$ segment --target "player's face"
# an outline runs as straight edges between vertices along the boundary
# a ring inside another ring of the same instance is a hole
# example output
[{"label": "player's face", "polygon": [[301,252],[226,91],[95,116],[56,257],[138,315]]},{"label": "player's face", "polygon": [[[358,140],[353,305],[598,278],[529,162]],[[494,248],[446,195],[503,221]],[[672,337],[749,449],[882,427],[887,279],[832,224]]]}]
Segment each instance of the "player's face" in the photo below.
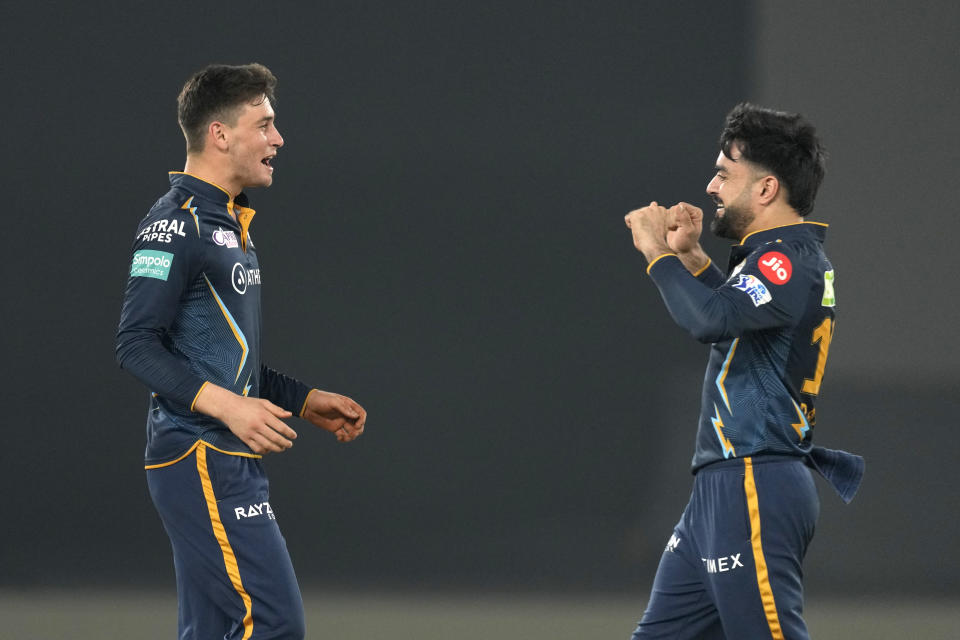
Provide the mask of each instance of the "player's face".
[{"label": "player's face", "polygon": [[739,149],[735,144],[730,151],[734,158],[729,158],[721,152],[718,156],[715,175],[708,184],[706,191],[717,204],[715,216],[710,225],[711,230],[716,236],[738,241],[742,239],[755,218],[753,206],[753,185],[757,182],[756,173],[741,156]]},{"label": "player's face", "polygon": [[248,104],[243,107],[233,127],[229,127],[229,153],[234,180],[241,188],[267,186],[271,186],[274,168],[271,164],[284,141],[276,127],[274,111],[268,99],[264,98],[257,104]]}]

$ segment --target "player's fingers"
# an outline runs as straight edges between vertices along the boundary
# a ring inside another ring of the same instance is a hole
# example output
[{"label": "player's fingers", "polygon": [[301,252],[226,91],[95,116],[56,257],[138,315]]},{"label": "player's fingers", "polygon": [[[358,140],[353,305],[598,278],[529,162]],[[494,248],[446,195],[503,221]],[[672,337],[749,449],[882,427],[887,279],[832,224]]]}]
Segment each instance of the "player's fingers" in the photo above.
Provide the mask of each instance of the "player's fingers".
[{"label": "player's fingers", "polygon": [[335,433],[344,434],[348,437],[352,436],[354,429],[353,423],[347,420],[342,420]]},{"label": "player's fingers", "polygon": [[280,419],[282,417],[290,418],[290,412],[286,411],[287,416],[277,416],[270,412],[265,413],[260,416],[264,424],[272,430],[281,435],[291,438],[297,438],[297,432],[290,428],[287,423]]},{"label": "player's fingers", "polygon": [[367,413],[365,409],[353,400],[350,400],[353,409],[355,413],[355,422],[365,422]]},{"label": "player's fingers", "polygon": [[695,221],[702,218],[702,209],[691,204],[685,202],[681,202],[679,206],[682,206],[684,210],[690,217],[692,221]]},{"label": "player's fingers", "polygon": [[277,434],[282,437],[293,439],[297,438],[297,433],[290,427],[280,419],[271,415],[264,416],[264,423],[272,432]]},{"label": "player's fingers", "polygon": [[337,405],[341,414],[351,419],[355,419],[359,417],[359,406],[350,398],[343,396],[339,396],[337,399]]},{"label": "player's fingers", "polygon": [[351,440],[355,439],[363,433],[365,426],[365,415],[355,421],[347,422],[342,426],[350,441]]},{"label": "player's fingers", "polygon": [[253,453],[260,454],[265,453],[262,446],[257,439],[251,436],[244,440],[244,443],[250,448]]},{"label": "player's fingers", "polygon": [[277,452],[282,451],[282,448],[272,442],[261,434],[259,433],[255,433],[250,437],[250,441],[248,444],[255,453],[263,454],[271,452]]},{"label": "player's fingers", "polygon": [[274,445],[283,449],[290,448],[293,444],[291,440],[296,438],[297,433],[278,420],[274,419],[274,421],[265,422],[262,429],[258,430],[258,435],[265,440]]},{"label": "player's fingers", "polygon": [[264,399],[260,399],[263,406],[272,414],[278,417],[283,418],[287,418],[292,416],[291,412],[278,406],[274,404],[268,400]]},{"label": "player's fingers", "polygon": [[677,229],[679,225],[678,219],[682,214],[676,205],[667,210],[666,221],[666,225],[668,229],[672,231]]},{"label": "player's fingers", "polygon": [[293,446],[293,443],[289,440],[273,431],[272,434],[266,433],[261,436],[263,440],[270,451],[277,452],[288,449]]}]

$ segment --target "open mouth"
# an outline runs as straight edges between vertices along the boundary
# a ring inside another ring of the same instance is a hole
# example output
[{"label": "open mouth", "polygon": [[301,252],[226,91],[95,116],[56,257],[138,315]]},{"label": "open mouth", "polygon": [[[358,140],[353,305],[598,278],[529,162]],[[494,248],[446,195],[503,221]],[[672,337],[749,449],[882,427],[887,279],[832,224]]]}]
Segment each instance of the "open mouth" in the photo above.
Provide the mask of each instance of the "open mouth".
[{"label": "open mouth", "polygon": [[261,163],[265,165],[267,167],[272,169],[273,168],[271,163],[273,159],[276,156],[267,156],[261,160]]}]

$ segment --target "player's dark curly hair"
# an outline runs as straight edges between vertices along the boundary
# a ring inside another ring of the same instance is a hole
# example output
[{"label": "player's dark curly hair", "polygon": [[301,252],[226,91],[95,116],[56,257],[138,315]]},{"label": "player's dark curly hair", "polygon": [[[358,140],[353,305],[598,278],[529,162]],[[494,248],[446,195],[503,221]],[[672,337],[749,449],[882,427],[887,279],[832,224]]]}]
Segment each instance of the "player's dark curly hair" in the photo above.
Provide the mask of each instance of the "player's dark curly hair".
[{"label": "player's dark curly hair", "polygon": [[214,121],[219,120],[231,125],[235,124],[241,106],[248,104],[259,104],[261,99],[267,99],[275,105],[274,91],[277,80],[268,68],[258,62],[239,66],[212,64],[194,74],[184,85],[178,97],[178,121],[186,137],[188,153],[203,151],[207,125]]},{"label": "player's dark curly hair", "polygon": [[726,117],[725,126],[720,138],[720,146],[723,154],[729,158],[734,144],[740,151],[743,158],[772,172],[786,188],[788,203],[802,216],[808,215],[813,209],[815,197],[825,174],[826,153],[818,138],[814,126],[799,114],[773,110],[744,102],[733,108]]}]

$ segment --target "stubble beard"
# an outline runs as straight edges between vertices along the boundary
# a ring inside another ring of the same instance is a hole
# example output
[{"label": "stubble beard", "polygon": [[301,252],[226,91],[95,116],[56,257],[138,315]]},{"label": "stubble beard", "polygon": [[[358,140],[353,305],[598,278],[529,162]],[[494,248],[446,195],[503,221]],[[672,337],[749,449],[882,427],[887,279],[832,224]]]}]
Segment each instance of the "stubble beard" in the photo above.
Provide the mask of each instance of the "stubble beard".
[{"label": "stubble beard", "polygon": [[715,236],[739,242],[743,237],[747,228],[753,223],[755,216],[745,207],[739,205],[739,203],[732,203],[723,207],[723,216],[715,215],[710,224],[710,230]]}]

